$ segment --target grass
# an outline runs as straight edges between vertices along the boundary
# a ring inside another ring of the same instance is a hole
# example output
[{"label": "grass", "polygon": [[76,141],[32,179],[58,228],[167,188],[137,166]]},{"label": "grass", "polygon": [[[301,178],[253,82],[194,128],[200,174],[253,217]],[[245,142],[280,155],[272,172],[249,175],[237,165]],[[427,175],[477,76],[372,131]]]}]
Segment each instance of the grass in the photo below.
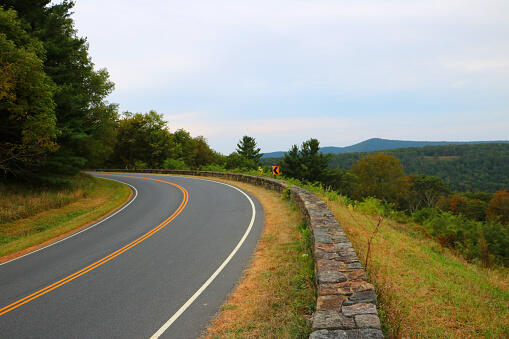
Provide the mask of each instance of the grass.
[{"label": "grass", "polygon": [[59,239],[85,226],[111,212],[127,200],[131,192],[128,187],[120,183],[108,180],[96,178],[85,174],[80,174],[74,178],[71,186],[50,189],[34,188],[11,184],[1,184],[0,189],[0,262],[8,260]]},{"label": "grass", "polygon": [[[509,338],[509,271],[503,268],[487,269],[467,262],[416,230],[418,226],[398,223],[389,219],[384,219],[371,243],[370,254],[370,263],[367,269],[370,281],[376,285],[379,302],[379,308],[385,334],[392,338]],[[336,199],[329,199],[327,194],[316,192],[326,203],[344,229],[361,259],[366,255],[369,239],[373,236],[379,217],[355,210],[350,206],[346,206]]]},{"label": "grass", "polygon": [[221,307],[221,311],[208,329],[205,338],[307,338],[312,329],[309,320],[315,306],[314,265],[311,253],[311,239],[309,231],[299,211],[289,202],[282,199],[280,194],[255,186],[237,182],[225,181],[252,193],[263,204],[265,215],[265,227],[250,266],[245,272],[241,281],[226,303]]},{"label": "grass", "polygon": [[59,208],[77,200],[85,197],[89,194],[95,183],[90,176],[84,174],[80,174],[73,178],[70,186],[63,186],[51,188],[39,187],[35,187],[22,184],[14,184],[0,183],[0,224],[14,221],[23,218],[29,217],[46,210],[54,208]]}]

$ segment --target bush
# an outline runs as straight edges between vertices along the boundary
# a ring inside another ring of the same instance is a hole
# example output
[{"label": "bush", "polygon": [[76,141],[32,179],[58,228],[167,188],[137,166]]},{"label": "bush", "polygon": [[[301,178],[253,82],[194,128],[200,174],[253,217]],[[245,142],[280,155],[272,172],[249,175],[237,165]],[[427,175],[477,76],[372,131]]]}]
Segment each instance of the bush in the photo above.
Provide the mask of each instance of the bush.
[{"label": "bush", "polygon": [[135,161],[134,165],[134,169],[146,169],[148,168],[148,164],[145,162],[138,160],[136,161]]},{"label": "bush", "polygon": [[439,240],[442,246],[446,247],[453,248],[463,254],[468,261],[481,260],[488,267],[491,263],[495,263],[509,266],[509,229],[499,223],[493,222],[481,222],[469,219],[461,215],[455,215],[450,212],[442,212],[435,209],[423,209],[413,214],[413,220],[423,225],[426,231]]},{"label": "bush", "polygon": [[210,165],[202,166],[200,168],[201,171],[206,171],[221,172],[225,172],[226,170],[223,166],[215,164]]},{"label": "bush", "polygon": [[189,168],[185,163],[183,160],[179,159],[166,158],[168,159],[164,160],[163,165],[162,164],[163,169],[174,170],[188,170]]},{"label": "bush", "polygon": [[395,205],[391,203],[380,201],[382,200],[372,197],[367,197],[361,202],[357,202],[355,205],[355,209],[369,215],[376,215],[384,217],[391,217],[400,215],[402,213],[395,210]]},{"label": "bush", "polygon": [[235,153],[232,153],[226,157],[226,161],[225,168],[228,169],[257,169],[258,167],[257,163],[254,160],[246,158],[234,152]]},{"label": "bush", "polygon": [[426,220],[432,219],[431,218],[436,216],[439,212],[436,208],[423,208],[413,213],[412,216],[413,221],[414,221],[419,224],[423,224]]}]

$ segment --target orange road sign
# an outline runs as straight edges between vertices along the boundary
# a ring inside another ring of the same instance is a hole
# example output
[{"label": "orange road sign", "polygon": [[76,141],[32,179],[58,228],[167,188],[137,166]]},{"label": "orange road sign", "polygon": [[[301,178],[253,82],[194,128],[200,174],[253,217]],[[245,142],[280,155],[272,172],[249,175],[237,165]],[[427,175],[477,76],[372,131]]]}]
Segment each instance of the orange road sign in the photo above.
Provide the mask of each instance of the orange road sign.
[{"label": "orange road sign", "polygon": [[272,166],[272,171],[273,175],[279,175],[280,171],[280,170],[279,166]]}]

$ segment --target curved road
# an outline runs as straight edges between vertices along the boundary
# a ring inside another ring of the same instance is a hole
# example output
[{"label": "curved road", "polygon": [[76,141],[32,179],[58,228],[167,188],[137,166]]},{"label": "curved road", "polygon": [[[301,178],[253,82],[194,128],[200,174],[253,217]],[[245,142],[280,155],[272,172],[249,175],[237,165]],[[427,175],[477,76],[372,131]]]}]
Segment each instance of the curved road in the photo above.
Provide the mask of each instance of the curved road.
[{"label": "curved road", "polygon": [[0,266],[0,338],[162,338],[194,338],[198,337],[237,282],[254,249],[263,226],[263,210],[257,200],[230,186],[202,179],[143,174],[125,174],[95,173],[96,176],[121,181],[134,187],[136,193],[126,207],[111,217],[78,234],[51,246]]}]

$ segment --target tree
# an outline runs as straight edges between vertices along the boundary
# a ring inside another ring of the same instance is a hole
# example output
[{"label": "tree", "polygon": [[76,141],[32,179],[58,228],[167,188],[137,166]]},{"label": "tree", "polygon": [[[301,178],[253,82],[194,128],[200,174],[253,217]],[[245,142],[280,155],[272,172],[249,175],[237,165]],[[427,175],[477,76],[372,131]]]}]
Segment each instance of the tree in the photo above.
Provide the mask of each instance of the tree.
[{"label": "tree", "polygon": [[193,161],[196,168],[198,168],[201,166],[207,165],[212,163],[214,159],[214,154],[212,150],[209,146],[206,139],[202,136],[194,137],[194,157]]},{"label": "tree", "polygon": [[237,142],[237,147],[236,152],[241,156],[247,159],[252,160],[258,165],[260,164],[260,159],[264,155],[260,153],[261,149],[257,148],[257,144],[255,138],[246,135],[242,137],[238,144]]},{"label": "tree", "polygon": [[285,153],[281,162],[281,170],[284,175],[288,177],[300,179],[303,177],[302,173],[302,169],[300,165],[299,150],[298,145],[293,145],[288,152]]},{"label": "tree", "polygon": [[357,176],[359,184],[356,198],[362,198],[370,196],[389,201],[395,202],[402,186],[402,179],[404,175],[403,169],[399,161],[396,157],[384,153],[368,154],[361,158],[351,166],[351,172]]},{"label": "tree", "polygon": [[356,176],[351,172],[340,169],[329,169],[326,174],[326,178],[323,183],[326,186],[331,188],[336,191],[342,195],[347,196],[352,196],[358,188],[358,180]]},{"label": "tree", "polygon": [[406,193],[409,210],[413,212],[421,208],[430,208],[435,207],[441,197],[448,194],[449,190],[447,186],[441,178],[422,174],[423,175],[416,175],[408,176],[408,193]]},{"label": "tree", "polygon": [[[78,37],[71,16],[74,3],[66,0],[58,4],[51,4],[50,0],[0,0],[0,6],[15,9],[31,36],[41,41],[45,52],[44,71],[57,86],[53,98],[55,105],[56,122],[58,131],[57,140],[59,147],[57,151],[49,155],[42,171],[39,171],[39,176],[52,181],[66,181],[59,179],[58,175],[75,175],[91,158],[93,163],[100,163],[112,151],[112,135],[117,117],[117,108],[104,100],[113,89],[113,84],[108,78],[107,70],[94,70],[94,66],[88,54],[88,44],[85,38]],[[95,147],[90,147],[90,141],[96,141]]]},{"label": "tree", "polygon": [[444,210],[449,211],[456,215],[463,215],[469,219],[478,221],[482,221],[486,220],[486,213],[488,206],[488,202],[475,198],[471,198],[477,196],[483,196],[479,195],[454,193],[454,194],[448,197],[442,197],[437,205],[440,209]]},{"label": "tree", "polygon": [[493,220],[498,220],[504,224],[509,224],[509,193],[506,189],[501,191],[497,191],[494,197],[490,201],[489,206],[487,210],[487,215],[488,219]]},{"label": "tree", "polygon": [[53,99],[55,85],[43,71],[44,50],[42,44],[25,31],[13,10],[4,10],[0,6],[0,168],[6,174],[35,176],[42,162],[49,153],[56,150],[58,146],[55,141],[57,134],[55,111],[55,105]]},{"label": "tree", "polygon": [[328,164],[330,160],[330,155],[325,155],[319,152],[319,140],[312,138],[302,143],[299,156],[302,170],[303,179],[312,182],[316,181],[323,182],[324,179],[327,172]]},{"label": "tree", "polygon": [[226,157],[225,166],[226,169],[256,169],[257,165],[254,160],[246,158],[242,156],[236,152],[232,152],[231,154]]},{"label": "tree", "polygon": [[195,141],[189,133],[183,129],[180,129],[171,135],[171,140],[170,153],[172,158],[182,160],[189,167],[195,166]]},{"label": "tree", "polygon": [[330,155],[325,155],[319,152],[319,140],[312,138],[302,143],[300,150],[295,144],[290,149],[284,156],[282,160],[281,167],[282,173],[287,176],[296,178],[300,180],[305,180],[311,182],[325,182],[327,179],[327,167],[330,159]]},{"label": "tree", "polygon": [[163,120],[163,115],[151,110],[149,113],[143,114],[139,113],[133,114],[129,112],[124,113],[124,117],[119,121],[117,129],[117,141],[114,150],[112,162],[122,167],[134,168],[136,162],[142,162],[151,168],[157,168],[162,166],[164,160],[171,157],[171,137],[166,125],[168,123]]}]

